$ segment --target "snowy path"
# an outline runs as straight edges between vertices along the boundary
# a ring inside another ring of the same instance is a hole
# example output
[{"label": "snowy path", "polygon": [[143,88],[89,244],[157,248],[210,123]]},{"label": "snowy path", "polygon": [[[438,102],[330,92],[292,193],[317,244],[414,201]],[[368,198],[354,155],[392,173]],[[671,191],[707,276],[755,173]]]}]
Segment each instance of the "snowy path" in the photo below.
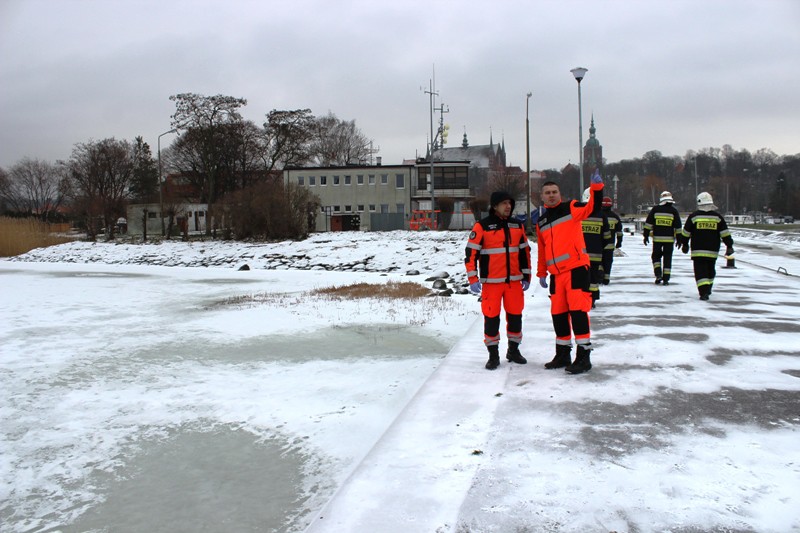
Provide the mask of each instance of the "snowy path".
[{"label": "snowy path", "polygon": [[733,270],[720,268],[711,302],[698,301],[688,256],[675,255],[673,281],[669,287],[653,285],[648,250],[634,238],[625,243],[626,257],[616,259],[610,286],[603,288],[598,308],[592,314],[595,368],[586,375],[574,376],[541,368],[552,354],[553,340],[545,291],[537,288],[527,299],[523,353],[530,359],[527,366],[503,364],[497,372],[485,372],[480,319],[471,328],[330,503],[311,524],[308,533],[354,531],[408,532],[609,531],[741,531],[782,532],[800,529],[800,450],[796,445],[800,431],[800,361],[796,342],[800,328],[800,282],[747,264]]}]

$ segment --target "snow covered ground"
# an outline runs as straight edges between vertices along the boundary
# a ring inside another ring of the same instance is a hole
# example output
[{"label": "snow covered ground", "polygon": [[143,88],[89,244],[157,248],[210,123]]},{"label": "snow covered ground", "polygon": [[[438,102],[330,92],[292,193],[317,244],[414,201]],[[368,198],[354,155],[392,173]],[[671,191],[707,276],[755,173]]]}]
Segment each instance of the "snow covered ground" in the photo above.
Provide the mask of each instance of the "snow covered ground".
[{"label": "snow covered ground", "polygon": [[677,253],[670,287],[654,286],[648,251],[638,236],[628,236],[593,317],[593,371],[579,377],[541,368],[552,355],[553,337],[545,291],[537,286],[527,294],[522,351],[531,363],[486,371],[479,307],[473,295],[425,299],[423,304],[378,300],[333,300],[308,293],[315,288],[364,281],[419,280],[444,269],[461,285],[466,232],[319,234],[304,242],[265,245],[211,242],[138,245],[74,243],[32,252],[0,264],[0,517],[4,531],[329,531],[434,532],[739,531],[782,532],[800,529],[800,408],[800,336],[800,245],[792,235],[736,233],[737,270],[720,269],[711,302],[698,301],[688,257]]}]

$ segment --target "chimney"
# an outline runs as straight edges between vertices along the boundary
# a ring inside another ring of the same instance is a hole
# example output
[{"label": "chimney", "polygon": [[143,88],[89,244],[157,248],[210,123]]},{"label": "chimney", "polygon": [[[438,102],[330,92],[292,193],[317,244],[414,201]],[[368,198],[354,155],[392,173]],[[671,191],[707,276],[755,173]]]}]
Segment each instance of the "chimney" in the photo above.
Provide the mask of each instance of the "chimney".
[{"label": "chimney", "polygon": [[377,166],[381,166],[382,162],[382,157],[380,156],[376,156]]}]

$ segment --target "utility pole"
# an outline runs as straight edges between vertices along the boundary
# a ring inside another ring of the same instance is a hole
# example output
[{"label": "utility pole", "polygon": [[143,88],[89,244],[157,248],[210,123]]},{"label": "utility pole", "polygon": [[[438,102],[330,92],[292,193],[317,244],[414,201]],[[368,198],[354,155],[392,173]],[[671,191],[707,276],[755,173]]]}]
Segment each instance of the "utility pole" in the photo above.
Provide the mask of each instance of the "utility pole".
[{"label": "utility pole", "polygon": [[435,219],[435,202],[434,179],[434,154],[436,142],[434,135],[434,115],[435,105],[434,97],[439,95],[434,90],[433,79],[429,80],[430,89],[424,92],[430,96],[430,168],[429,183],[431,198],[431,214],[432,224]]}]

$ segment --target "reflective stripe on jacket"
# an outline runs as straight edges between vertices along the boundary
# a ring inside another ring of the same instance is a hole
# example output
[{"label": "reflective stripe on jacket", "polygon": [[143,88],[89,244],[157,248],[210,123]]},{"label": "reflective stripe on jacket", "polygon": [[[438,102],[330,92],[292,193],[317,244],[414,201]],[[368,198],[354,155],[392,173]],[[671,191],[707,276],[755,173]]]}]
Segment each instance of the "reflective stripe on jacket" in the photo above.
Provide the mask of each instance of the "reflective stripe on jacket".
[{"label": "reflective stripe on jacket", "polygon": [[691,243],[691,255],[692,259],[698,258],[717,259],[721,240],[728,246],[733,246],[733,239],[724,219],[717,211],[697,211],[692,213],[687,219],[682,231],[683,243]]},{"label": "reflective stripe on jacket", "polygon": [[643,236],[648,237],[652,231],[654,243],[673,243],[681,231],[681,221],[679,213],[672,203],[654,206],[649,212],[643,227]]},{"label": "reflective stripe on jacket", "polygon": [[505,283],[522,280],[531,281],[531,262],[530,247],[523,224],[513,219],[504,219],[492,214],[474,224],[466,248],[465,265],[470,285],[479,279],[481,283]]},{"label": "reflective stripe on jacket", "polygon": [[[581,266],[589,266],[590,260],[587,254],[581,222],[590,216],[594,208],[595,194],[591,194],[588,204],[573,200],[567,203],[562,202],[546,211],[537,222],[537,236],[538,254],[537,277],[544,277],[548,274],[559,274]],[[591,184],[592,191],[602,190],[603,184]]]}]

